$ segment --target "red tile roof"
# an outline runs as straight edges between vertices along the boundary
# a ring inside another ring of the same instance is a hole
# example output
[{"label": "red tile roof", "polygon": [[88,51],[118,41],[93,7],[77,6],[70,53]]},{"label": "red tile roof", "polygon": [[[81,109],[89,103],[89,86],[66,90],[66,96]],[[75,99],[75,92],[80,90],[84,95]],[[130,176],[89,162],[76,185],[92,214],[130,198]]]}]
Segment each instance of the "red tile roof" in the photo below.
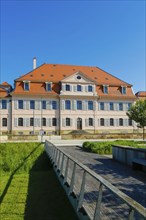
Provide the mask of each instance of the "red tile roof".
[{"label": "red tile roof", "polygon": [[135,94],[139,99],[146,99],[146,91],[140,91]]}]

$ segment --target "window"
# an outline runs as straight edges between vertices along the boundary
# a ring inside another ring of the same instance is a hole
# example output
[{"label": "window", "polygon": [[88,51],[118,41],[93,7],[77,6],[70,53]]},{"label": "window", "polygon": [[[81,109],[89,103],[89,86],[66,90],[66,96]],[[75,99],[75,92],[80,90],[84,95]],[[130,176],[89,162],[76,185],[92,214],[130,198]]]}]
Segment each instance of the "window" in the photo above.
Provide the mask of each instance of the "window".
[{"label": "window", "polygon": [[82,110],[82,101],[77,101],[77,110]]},{"label": "window", "polygon": [[123,103],[119,103],[119,110],[122,111],[123,111]]},{"label": "window", "polygon": [[57,109],[57,102],[56,101],[52,101],[52,109],[55,109],[53,110]]},{"label": "window", "polygon": [[126,87],[122,86],[121,88],[121,92],[122,94],[126,94]]},{"label": "window", "polygon": [[93,89],[91,85],[89,85],[88,88],[88,92],[93,92]]},{"label": "window", "polygon": [[121,117],[119,120],[119,126],[123,126],[123,119]]},{"label": "window", "polygon": [[81,85],[77,85],[77,91],[79,91],[80,93],[81,89]]},{"label": "window", "polygon": [[110,118],[110,126],[114,126],[114,119],[112,118]]},{"label": "window", "polygon": [[42,118],[42,126],[46,126],[46,118]]},{"label": "window", "polygon": [[101,102],[100,105],[100,110],[104,110],[104,102]]},{"label": "window", "polygon": [[29,91],[29,82],[24,82],[24,89],[25,91]]},{"label": "window", "polygon": [[89,118],[89,126],[93,126],[93,118]]},{"label": "window", "polygon": [[128,110],[131,108],[132,104],[130,103],[126,104],[128,105]]},{"label": "window", "polygon": [[18,109],[23,109],[23,100],[18,100]]},{"label": "window", "polygon": [[65,103],[65,109],[70,110],[71,108],[71,104],[70,100],[66,100]]},{"label": "window", "polygon": [[46,83],[46,91],[50,92],[51,90],[51,83]]},{"label": "window", "polygon": [[46,101],[43,100],[42,103],[42,109],[46,109]]},{"label": "window", "polygon": [[88,110],[93,110],[93,101],[88,101]]},{"label": "window", "polygon": [[6,100],[2,100],[2,109],[7,109],[7,101]]},{"label": "window", "polygon": [[7,127],[7,118],[3,118],[2,121],[2,125],[3,127]]},{"label": "window", "polygon": [[70,91],[70,85],[67,84],[66,87],[66,91]]},{"label": "window", "polygon": [[108,87],[109,86],[105,85],[103,87],[103,92],[104,94],[108,94]]},{"label": "window", "polygon": [[18,118],[18,126],[23,126],[23,118]]},{"label": "window", "polygon": [[66,126],[71,126],[71,122],[70,118],[66,118]]},{"label": "window", "polygon": [[52,118],[52,126],[57,126],[57,119],[56,118]]},{"label": "window", "polygon": [[34,126],[34,118],[30,118],[30,126]]},{"label": "window", "polygon": [[104,126],[105,122],[104,124],[104,118],[101,118],[100,121],[100,126]]},{"label": "window", "polygon": [[30,109],[35,109],[35,101],[34,100],[30,100]]},{"label": "window", "polygon": [[111,101],[110,104],[110,110],[114,110],[114,105]]},{"label": "window", "polygon": [[131,126],[132,126],[132,119],[128,119],[128,125]]},{"label": "window", "polygon": [[81,76],[78,75],[76,78],[79,80],[81,79]]}]

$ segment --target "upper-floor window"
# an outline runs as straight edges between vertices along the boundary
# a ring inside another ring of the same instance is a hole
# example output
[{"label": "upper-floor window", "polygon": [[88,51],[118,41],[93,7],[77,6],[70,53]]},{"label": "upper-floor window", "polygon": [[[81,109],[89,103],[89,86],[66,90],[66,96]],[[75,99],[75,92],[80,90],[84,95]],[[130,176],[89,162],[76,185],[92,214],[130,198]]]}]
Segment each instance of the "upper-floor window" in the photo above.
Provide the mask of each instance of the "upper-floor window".
[{"label": "upper-floor window", "polygon": [[25,91],[29,91],[30,89],[29,82],[24,82],[24,89]]},{"label": "upper-floor window", "polygon": [[82,101],[77,101],[77,110],[82,110]]},{"label": "upper-floor window", "polygon": [[100,110],[104,110],[104,102],[100,102]]},{"label": "upper-floor window", "polygon": [[88,92],[93,92],[93,88],[92,85],[88,85]]},{"label": "upper-floor window", "polygon": [[89,126],[93,126],[93,118],[89,118]]},{"label": "upper-floor window", "polygon": [[104,94],[108,94],[108,86],[107,85],[103,85],[103,92]]},{"label": "upper-floor window", "polygon": [[52,90],[51,85],[53,84],[51,83],[46,83],[46,91],[49,92]]},{"label": "upper-floor window", "polygon": [[53,110],[57,109],[57,102],[56,101],[52,101],[52,109],[55,109]]},{"label": "upper-floor window", "polygon": [[30,118],[30,126],[34,126],[34,118]]},{"label": "upper-floor window", "polygon": [[34,100],[30,100],[30,109],[35,109],[35,101]]},{"label": "upper-floor window", "polygon": [[23,126],[23,118],[18,118],[18,126]]},{"label": "upper-floor window", "polygon": [[18,100],[18,109],[23,109],[23,100]]},{"label": "upper-floor window", "polygon": [[123,118],[119,118],[119,126],[123,126]]},{"label": "upper-floor window", "polygon": [[65,100],[65,109],[70,110],[71,108],[71,104],[70,100]]},{"label": "upper-floor window", "polygon": [[128,110],[131,108],[132,104],[130,103],[126,104],[128,105]]},{"label": "upper-floor window", "polygon": [[68,84],[66,84],[65,89],[66,87],[66,91],[70,91],[70,85]]},{"label": "upper-floor window", "polygon": [[122,94],[126,94],[126,87],[124,86],[121,87],[121,92]]},{"label": "upper-floor window", "polygon": [[101,118],[100,121],[100,126],[104,126],[105,125],[104,118]]},{"label": "upper-floor window", "polygon": [[110,126],[114,126],[114,119],[112,118],[110,118]]},{"label": "upper-floor window", "polygon": [[78,92],[82,91],[82,89],[81,85],[77,85],[77,91],[80,91]]},{"label": "upper-floor window", "polygon": [[7,118],[3,118],[2,121],[2,125],[3,127],[7,127]]},{"label": "upper-floor window", "polygon": [[52,126],[57,126],[57,119],[56,118],[52,118]]},{"label": "upper-floor window", "polygon": [[88,110],[93,110],[93,101],[88,101]]},{"label": "upper-floor window", "polygon": [[42,118],[42,126],[46,126],[46,118]]},{"label": "upper-floor window", "polygon": [[44,99],[42,102],[42,109],[46,109],[46,101]]},{"label": "upper-floor window", "polygon": [[119,103],[119,110],[122,111],[123,111],[123,103]]},{"label": "upper-floor window", "polygon": [[71,126],[71,122],[70,118],[66,118],[66,126]]},{"label": "upper-floor window", "polygon": [[2,109],[7,109],[7,100],[2,100]]},{"label": "upper-floor window", "polygon": [[114,105],[111,101],[110,104],[110,110],[114,110]]}]

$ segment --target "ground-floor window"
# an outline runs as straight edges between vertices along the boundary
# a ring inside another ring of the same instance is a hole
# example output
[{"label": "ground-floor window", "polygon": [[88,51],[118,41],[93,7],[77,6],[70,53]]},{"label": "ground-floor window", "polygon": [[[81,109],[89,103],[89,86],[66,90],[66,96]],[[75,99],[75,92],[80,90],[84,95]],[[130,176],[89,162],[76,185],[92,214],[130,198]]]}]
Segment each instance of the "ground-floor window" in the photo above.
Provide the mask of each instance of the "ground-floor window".
[{"label": "ground-floor window", "polygon": [[132,126],[132,119],[128,119],[128,125],[131,126]]},{"label": "ground-floor window", "polygon": [[46,126],[46,118],[42,118],[42,126]]},{"label": "ground-floor window", "polygon": [[119,118],[119,126],[123,126],[123,119],[121,118]]},{"label": "ground-floor window", "polygon": [[52,126],[57,126],[57,119],[56,118],[52,118]]},{"label": "ground-floor window", "polygon": [[70,118],[66,118],[66,126],[71,126],[71,122]]},{"label": "ground-floor window", "polygon": [[30,126],[34,126],[34,118],[30,118]]},{"label": "ground-floor window", "polygon": [[105,124],[104,118],[101,118],[100,121],[100,126],[104,126]]},{"label": "ground-floor window", "polygon": [[3,118],[2,121],[2,125],[3,127],[7,127],[7,118]]},{"label": "ground-floor window", "polygon": [[114,126],[114,119],[112,118],[110,118],[110,126]]},{"label": "ground-floor window", "polygon": [[93,126],[93,118],[89,118],[89,126]]},{"label": "ground-floor window", "polygon": [[18,126],[23,126],[23,118],[18,118]]}]

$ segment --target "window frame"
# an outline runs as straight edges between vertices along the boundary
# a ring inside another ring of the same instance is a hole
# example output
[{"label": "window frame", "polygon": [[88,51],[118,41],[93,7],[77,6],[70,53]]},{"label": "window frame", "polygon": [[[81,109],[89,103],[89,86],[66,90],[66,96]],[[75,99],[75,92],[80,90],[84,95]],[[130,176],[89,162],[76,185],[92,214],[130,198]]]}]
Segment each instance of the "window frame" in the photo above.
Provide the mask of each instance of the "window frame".
[{"label": "window frame", "polygon": [[88,85],[88,92],[93,92],[93,86],[92,85]]},{"label": "window frame", "polygon": [[100,110],[104,111],[105,109],[105,103],[104,102],[100,102]]},{"label": "window frame", "polygon": [[93,101],[88,101],[88,110],[93,110]]},{"label": "window frame", "polygon": [[110,118],[110,126],[114,126],[114,119],[112,118]]},{"label": "window frame", "polygon": [[23,127],[24,123],[24,119],[21,117],[19,117],[18,120],[18,126]]},{"label": "window frame", "polygon": [[[112,112],[114,109],[114,104],[115,103],[111,102],[109,104],[109,108]],[[111,107],[112,105],[112,109]]]},{"label": "window frame", "polygon": [[46,101],[44,99],[42,102],[42,109],[46,109]]},{"label": "window frame", "polygon": [[93,118],[89,118],[88,121],[89,126],[93,126]]},{"label": "window frame", "polygon": [[123,126],[124,124],[123,118],[119,118],[119,126]]},{"label": "window frame", "polygon": [[133,126],[132,119],[129,119],[128,117],[128,126]]},{"label": "window frame", "polygon": [[71,101],[69,100],[65,100],[65,108],[66,110],[70,110],[71,108]]},{"label": "window frame", "polygon": [[32,116],[30,119],[30,126],[34,126],[34,118]]},{"label": "window frame", "polygon": [[81,92],[82,90],[82,86],[81,85],[77,85],[77,92]]},{"label": "window frame", "polygon": [[108,85],[103,85],[103,92],[104,94],[108,94]]},{"label": "window frame", "polygon": [[125,95],[126,93],[127,95],[127,90],[126,86],[121,86],[121,93]]},{"label": "window frame", "polygon": [[52,90],[52,83],[50,82],[46,82],[46,90],[47,92],[51,92]]},{"label": "window frame", "polygon": [[2,109],[7,109],[7,100],[3,99],[2,102]]},{"label": "window frame", "polygon": [[57,102],[58,101],[54,100],[52,102],[52,109],[55,110],[57,109]]},{"label": "window frame", "polygon": [[69,84],[66,84],[65,87],[66,92],[67,91],[71,91],[71,88]]},{"label": "window frame", "polygon": [[105,119],[104,118],[100,118],[100,126],[105,126]]},{"label": "window frame", "polygon": [[121,101],[119,104],[119,111],[123,111],[123,103]]},{"label": "window frame", "polygon": [[24,109],[24,101],[22,100],[18,100],[18,109]]},{"label": "window frame", "polygon": [[65,123],[66,121],[66,126],[70,127],[71,125],[71,119],[70,118],[66,118]]},{"label": "window frame", "polygon": [[24,82],[24,89],[25,91],[29,91],[30,89],[30,83],[28,82]]},{"label": "window frame", "polygon": [[57,126],[57,118],[53,117],[55,118],[52,118],[52,126]]},{"label": "window frame", "polygon": [[82,102],[81,100],[77,100],[77,110],[82,110],[83,109]]},{"label": "window frame", "polygon": [[45,127],[46,125],[46,118],[44,116],[41,121],[42,122],[42,126]]},{"label": "window frame", "polygon": [[35,109],[35,100],[30,100],[30,109],[33,110]]},{"label": "window frame", "polygon": [[8,125],[8,119],[6,118],[2,118],[2,127],[7,127]]}]

